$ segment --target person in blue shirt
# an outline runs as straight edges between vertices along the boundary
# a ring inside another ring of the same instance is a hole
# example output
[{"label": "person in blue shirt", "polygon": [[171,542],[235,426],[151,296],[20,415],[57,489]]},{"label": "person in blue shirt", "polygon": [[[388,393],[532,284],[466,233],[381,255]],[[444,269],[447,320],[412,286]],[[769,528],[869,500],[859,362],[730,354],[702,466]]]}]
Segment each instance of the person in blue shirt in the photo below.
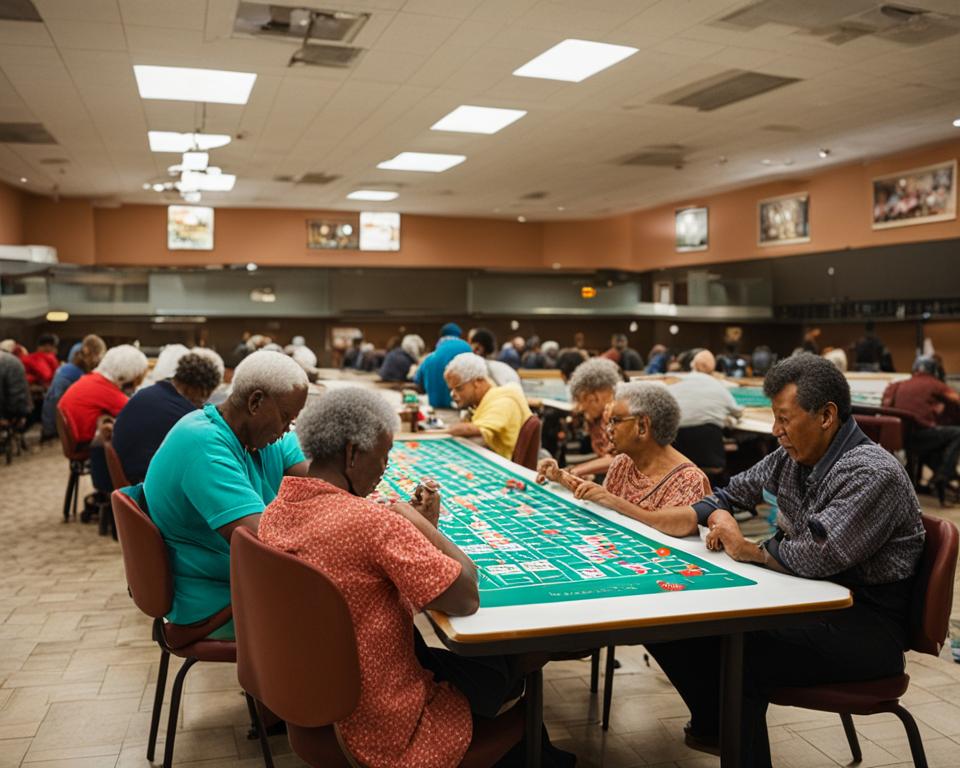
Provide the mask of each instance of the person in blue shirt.
[{"label": "person in blue shirt", "polygon": [[426,357],[417,370],[413,382],[427,394],[429,403],[433,408],[452,408],[451,396],[444,375],[445,368],[450,361],[459,354],[472,351],[470,344],[462,338],[462,329],[456,323],[447,323],[440,329],[440,337],[434,351]]},{"label": "person in blue shirt", "polygon": [[400,382],[409,380],[409,373],[412,367],[416,365],[423,353],[425,345],[423,340],[419,335],[409,334],[404,337],[400,344],[388,352],[379,371],[379,376],[383,381]]},{"label": "person in blue shirt", "polygon": [[[262,510],[276,497],[283,475],[305,476],[308,466],[295,434],[289,430],[306,402],[308,383],[306,373],[294,360],[280,352],[261,350],[248,355],[235,369],[230,397],[219,406],[208,405],[181,418],[166,436],[150,463],[142,489],[146,510],[160,531],[168,548],[173,576],[173,605],[166,618],[174,624],[195,624],[218,614],[230,605],[230,536],[234,529],[242,525],[256,532]],[[209,636],[220,640],[234,636],[231,620]],[[130,494],[136,497],[141,489],[133,487]]]},{"label": "person in blue shirt", "polygon": [[45,439],[57,437],[56,410],[60,399],[67,389],[83,375],[95,369],[106,352],[106,344],[98,335],[90,334],[71,348],[66,363],[58,368],[44,399],[42,407],[42,436]]},{"label": "person in blue shirt", "polygon": [[212,350],[198,349],[181,356],[177,363],[173,377],[159,381],[138,391],[118,414],[112,430],[112,440],[128,482],[139,483],[144,480],[150,461],[169,431],[184,416],[202,407],[221,382],[224,368],[222,360]]}]

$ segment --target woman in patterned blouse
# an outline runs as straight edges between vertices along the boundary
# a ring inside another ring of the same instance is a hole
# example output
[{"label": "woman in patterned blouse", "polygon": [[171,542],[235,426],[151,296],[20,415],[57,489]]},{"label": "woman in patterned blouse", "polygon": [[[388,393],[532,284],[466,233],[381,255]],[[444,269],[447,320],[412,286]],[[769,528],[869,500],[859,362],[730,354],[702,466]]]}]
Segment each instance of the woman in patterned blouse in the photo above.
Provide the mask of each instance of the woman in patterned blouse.
[{"label": "woman in patterned blouse", "polygon": [[560,470],[553,460],[544,460],[538,468],[538,481],[555,480],[570,489],[577,498],[594,501],[629,517],[639,519],[638,511],[658,509],[662,507],[691,504],[710,492],[709,482],[703,472],[671,445],[676,436],[680,419],[680,411],[676,400],[662,384],[647,382],[631,382],[618,385],[614,399],[606,411],[607,432],[615,455],[602,486]]},{"label": "woman in patterned blouse", "polygon": [[596,357],[586,361],[578,366],[570,377],[569,384],[571,399],[577,411],[583,415],[585,424],[591,443],[591,447],[597,458],[585,462],[570,469],[570,473],[578,478],[605,474],[613,460],[612,445],[608,435],[605,417],[605,412],[613,400],[616,387],[623,379],[620,369],[614,361],[601,357]]}]

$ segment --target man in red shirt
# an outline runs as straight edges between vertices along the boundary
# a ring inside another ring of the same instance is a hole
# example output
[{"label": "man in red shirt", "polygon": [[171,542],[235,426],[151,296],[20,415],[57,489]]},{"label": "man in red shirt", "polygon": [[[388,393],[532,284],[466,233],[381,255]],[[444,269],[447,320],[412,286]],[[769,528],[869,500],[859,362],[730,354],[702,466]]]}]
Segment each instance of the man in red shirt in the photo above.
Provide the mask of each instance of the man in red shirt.
[{"label": "man in red shirt", "polygon": [[932,484],[936,489],[941,505],[945,503],[945,487],[955,475],[960,454],[960,426],[938,425],[938,418],[945,410],[947,403],[960,403],[960,394],[936,377],[937,363],[932,357],[918,357],[914,364],[911,379],[888,384],[883,396],[882,405],[910,412],[916,420],[918,427],[912,438],[912,446],[918,453],[922,461],[934,469]]},{"label": "man in red shirt", "polygon": [[59,338],[54,334],[42,334],[37,341],[36,351],[22,356],[21,360],[26,371],[28,382],[32,385],[39,385],[45,389],[49,386],[60,363],[57,357]]}]

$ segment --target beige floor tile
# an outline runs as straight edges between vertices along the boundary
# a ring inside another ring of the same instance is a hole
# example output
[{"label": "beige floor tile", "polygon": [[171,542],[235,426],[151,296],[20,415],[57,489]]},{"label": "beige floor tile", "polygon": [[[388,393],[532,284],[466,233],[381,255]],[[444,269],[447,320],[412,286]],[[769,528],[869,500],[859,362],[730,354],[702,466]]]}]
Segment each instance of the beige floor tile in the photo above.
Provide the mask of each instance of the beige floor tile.
[{"label": "beige floor tile", "polygon": [[20,739],[8,739],[0,742],[0,768],[18,768],[30,744],[31,739],[27,738]]},{"label": "beige floor tile", "polygon": [[[806,730],[799,734],[803,739],[836,762],[841,765],[851,762],[852,756],[842,725],[838,724],[824,728]],[[863,758],[858,768],[871,768],[875,766],[885,766],[899,762],[900,758],[883,749],[861,733],[859,739]]]},{"label": "beige floor tile", "polygon": [[220,726],[230,726],[246,722],[249,717],[245,700],[238,686],[233,690],[196,693],[184,693],[182,707],[184,728],[192,729],[210,728]]},{"label": "beige floor tile", "polygon": [[[960,764],[960,744],[948,738],[939,738],[935,739],[924,739],[924,751],[930,768],[957,768]],[[890,753],[896,756],[898,760],[906,762],[911,761],[911,755],[907,741],[898,737],[890,740],[879,739],[876,743]]]},{"label": "beige floor tile", "polygon": [[51,704],[41,726],[34,739],[27,756],[27,760],[63,759],[59,752],[65,751],[93,749],[99,754],[119,754],[128,723],[134,712],[138,698],[130,698],[57,703]]},{"label": "beige floor tile", "polygon": [[[771,745],[772,763],[779,768],[835,768],[838,763],[799,736],[795,736]],[[843,766],[847,764],[848,760],[844,760]]]},{"label": "beige floor tile", "polygon": [[115,768],[117,760],[116,754],[106,756],[82,757],[69,757],[61,759],[47,760],[36,762],[24,762],[23,765],[32,768]]}]

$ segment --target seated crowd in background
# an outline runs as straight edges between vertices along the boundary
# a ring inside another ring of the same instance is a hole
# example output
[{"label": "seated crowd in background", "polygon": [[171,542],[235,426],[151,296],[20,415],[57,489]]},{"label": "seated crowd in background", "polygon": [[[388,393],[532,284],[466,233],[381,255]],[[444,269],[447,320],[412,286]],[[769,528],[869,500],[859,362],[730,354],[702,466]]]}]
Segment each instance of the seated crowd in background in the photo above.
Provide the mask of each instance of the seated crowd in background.
[{"label": "seated crowd in background", "polygon": [[510,383],[520,384],[520,378],[515,368],[501,361],[493,358],[497,350],[497,340],[492,331],[484,328],[473,329],[467,337],[474,353],[485,360],[489,378],[499,387]]}]

